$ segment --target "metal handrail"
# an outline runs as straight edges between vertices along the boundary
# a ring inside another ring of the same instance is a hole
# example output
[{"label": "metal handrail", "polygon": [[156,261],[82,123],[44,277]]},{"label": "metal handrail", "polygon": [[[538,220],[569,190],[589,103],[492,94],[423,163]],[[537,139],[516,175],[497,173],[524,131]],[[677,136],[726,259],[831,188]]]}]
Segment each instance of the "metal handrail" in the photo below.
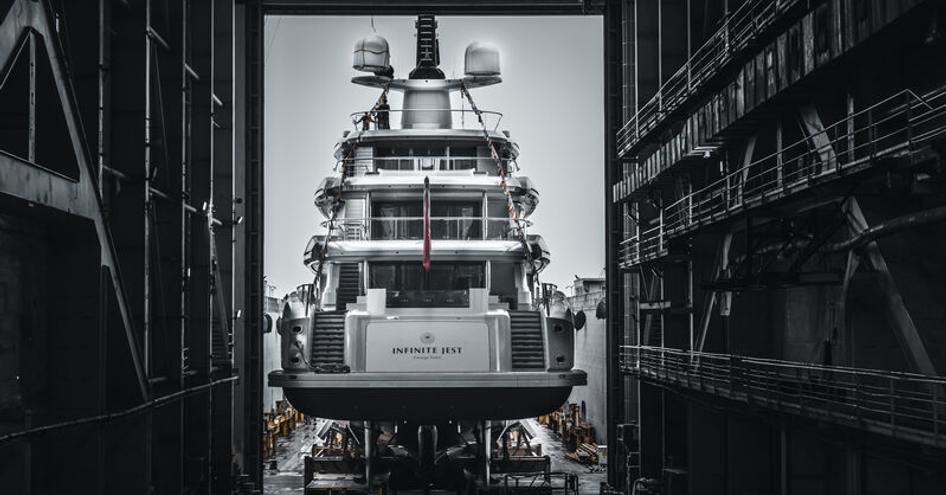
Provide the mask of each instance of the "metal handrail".
[{"label": "metal handrail", "polygon": [[[928,103],[923,100],[911,90],[904,90],[865,109],[855,113],[816,133],[812,136],[803,138],[779,150],[734,171],[698,190],[684,196],[666,208],[671,209],[689,201],[693,197],[706,196],[715,197],[718,193],[727,191],[732,192],[736,187],[743,200],[748,195],[740,179],[752,173],[753,169],[757,169],[754,176],[759,176],[767,172],[782,169],[783,184],[791,185],[793,181],[785,180],[785,159],[779,159],[796,150],[803,150],[793,161],[812,159],[830,150],[833,156],[827,163],[821,163],[819,167],[809,167],[789,172],[789,176],[798,175],[810,176],[830,172],[833,168],[849,166],[859,163],[864,159],[874,159],[880,156],[878,151],[892,151],[892,146],[884,147],[879,150],[877,144],[888,138],[897,136],[912,127],[913,120],[906,120],[903,126],[888,130],[883,134],[874,134],[872,138],[838,154],[833,154],[834,145],[845,143],[848,139],[865,132],[869,132],[899,117],[905,116],[913,109],[921,105],[929,107]],[[904,97],[909,99],[905,105],[898,106],[893,112],[877,119],[869,118],[866,127],[849,131],[846,126],[850,123],[856,123],[863,116],[871,116],[878,108]],[[814,137],[823,135],[830,136],[828,142],[817,149],[812,149],[811,143]],[[842,160],[853,152],[856,157],[864,150],[870,152],[844,164]],[[762,192],[760,187],[754,185],[748,192]],[[845,130],[842,134],[831,137],[839,129]],[[760,165],[770,165],[760,170]],[[819,169],[821,172],[809,173]],[[694,222],[701,219],[695,217]]]},{"label": "metal handrail", "polygon": [[515,492],[530,491],[552,494],[560,492],[564,495],[578,495],[578,476],[573,473],[554,471],[552,472],[522,473],[508,473],[504,475],[501,490],[501,494],[510,494]]},{"label": "metal handrail", "polygon": [[[439,162],[436,171],[454,171],[475,170],[475,168],[456,168],[450,167],[444,168],[444,163],[452,165],[458,162],[474,162],[478,165],[481,162],[495,163],[496,159],[490,157],[472,156],[414,156],[371,157],[357,158],[358,157],[346,158],[338,161],[336,168],[341,165],[351,175],[354,171],[373,172],[382,170],[386,173],[395,173],[402,170],[392,169],[381,169],[377,168],[377,162],[411,162],[413,168],[405,171],[410,172],[427,170],[418,165],[426,160]],[[498,158],[510,171],[518,171],[519,167],[515,158]]]},{"label": "metal handrail", "polygon": [[946,378],[906,372],[838,366],[744,356],[698,352],[647,346],[622,346],[621,365],[623,371],[645,378],[699,390],[736,400],[844,424],[940,447],[946,447],[945,411]]},{"label": "metal handrail", "polygon": [[639,236],[635,235],[633,237],[626,239],[620,243],[621,248],[620,249],[619,257],[622,268],[626,268],[638,264],[641,260],[639,246]]},{"label": "metal handrail", "polygon": [[[359,158],[349,158],[338,161],[340,163],[355,163],[365,161],[393,161],[402,160],[425,159],[431,159],[447,161],[487,161],[494,162],[497,160],[491,157],[475,156],[457,156],[453,155],[449,156],[433,156],[412,155],[408,156],[398,156]],[[500,158],[499,160],[503,162],[512,162],[516,159],[508,158]]]},{"label": "metal handrail", "polygon": [[720,28],[704,42],[682,66],[664,82],[654,95],[632,116],[617,133],[618,150],[627,150],[639,142],[641,135],[653,129],[662,117],[682,106],[688,97],[694,94],[701,84],[723,69],[727,64],[736,58],[736,54],[747,48],[756,37],[767,29],[783,13],[794,7],[798,0],[788,0],[774,3],[770,0],[748,0],[723,19]]},{"label": "metal handrail", "polygon": [[731,213],[759,206],[769,201],[807,189],[812,179],[825,180],[842,177],[881,158],[909,152],[932,139],[946,134],[946,104],[941,103],[937,106],[910,90],[903,90],[847,117],[810,136],[805,137],[728,174],[700,189],[685,195],[662,209],[658,227],[640,232],[636,238],[638,243],[649,248],[639,248],[637,259],[624,261],[632,265],[660,255],[666,250],[666,242],[695,228],[720,219]]},{"label": "metal handrail", "polygon": [[[387,113],[390,121],[390,114],[414,112],[447,112],[460,114],[461,118],[461,127],[458,129],[468,129],[465,118],[467,114],[473,115],[470,120],[470,129],[483,130],[479,122],[477,113],[471,109],[433,108],[418,108],[416,109],[403,109],[375,110],[356,112],[350,113],[350,118],[356,130],[360,129],[363,124],[362,121],[365,115],[373,117],[380,113]],[[495,118],[495,122],[492,126],[492,131],[496,132],[498,129],[503,117],[501,112],[486,110],[479,110],[480,114],[486,115],[491,118]],[[401,128],[392,126],[388,129],[396,130]],[[378,130],[374,122],[373,129]]]},{"label": "metal handrail", "polygon": [[[430,217],[433,240],[512,240],[516,238],[515,233],[516,225],[507,217],[471,217],[449,216],[447,217]],[[359,218],[336,220],[336,229],[345,240],[423,240],[423,217],[363,217]],[[522,219],[523,226],[528,227],[532,225],[531,221]]]}]

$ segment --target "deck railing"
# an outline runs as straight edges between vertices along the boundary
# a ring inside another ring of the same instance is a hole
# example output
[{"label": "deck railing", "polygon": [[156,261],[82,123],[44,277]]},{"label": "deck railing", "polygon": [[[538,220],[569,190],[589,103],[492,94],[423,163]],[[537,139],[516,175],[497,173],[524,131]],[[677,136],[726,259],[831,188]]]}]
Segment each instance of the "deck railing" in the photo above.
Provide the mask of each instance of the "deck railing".
[{"label": "deck railing", "polygon": [[623,154],[638,143],[643,136],[656,127],[665,116],[681,107],[691,95],[698,91],[702,84],[719,72],[731,62],[786,12],[797,4],[800,0],[748,0],[723,19],[719,29],[712,35],[693,54],[657,91],[655,95],[643,105],[618,132],[617,139],[619,154]]},{"label": "deck railing", "polygon": [[[460,174],[474,173],[480,167],[492,176],[496,171],[496,160],[490,157],[448,156],[404,156],[402,157],[381,157],[349,158],[339,161],[338,166],[344,168],[345,176],[363,175],[373,173],[388,175],[396,175],[400,173],[429,172],[450,172]],[[504,167],[506,173],[519,171],[515,159],[505,158],[500,160]]]},{"label": "deck railing", "polygon": [[625,243],[622,264],[628,267],[667,254],[667,241],[700,227],[805,190],[815,184],[822,184],[865,170],[886,159],[901,157],[912,158],[913,153],[932,140],[946,136],[946,94],[940,93],[933,100],[921,97],[908,89],[847,117],[808,137],[803,138],[730,173],[700,189],[685,195],[662,209],[656,225],[633,238],[639,246],[633,249],[629,238]]},{"label": "deck railing", "polygon": [[575,473],[555,472],[542,472],[540,473],[516,473],[504,474],[500,491],[501,495],[511,495],[517,493],[530,493],[546,495],[579,495],[578,477]]},{"label": "deck railing", "polygon": [[[367,217],[351,219],[339,219],[335,221],[335,231],[338,239],[349,240],[420,240],[424,239],[423,217]],[[431,239],[436,240],[517,240],[516,224],[507,217],[432,217],[430,221],[431,225]],[[527,228],[532,223],[527,220],[520,220]]]},{"label": "deck railing", "polygon": [[894,371],[821,365],[754,357],[694,352],[648,346],[623,346],[620,364],[623,371],[649,381],[676,386],[722,397],[729,400],[862,429],[939,448],[946,448],[946,378]]},{"label": "deck railing", "polygon": [[[489,131],[497,132],[503,117],[501,112],[480,109],[479,111],[483,118],[483,125],[479,121],[477,113],[471,109],[431,108],[370,110],[351,113],[350,117],[355,130],[365,130],[365,117],[368,116],[367,130],[401,130],[400,116],[410,113],[428,114],[449,113],[451,118],[451,129],[457,129],[482,131],[484,125]],[[382,116],[387,115],[389,126],[385,128],[378,128],[378,116]],[[430,120],[437,120],[432,116]]]}]

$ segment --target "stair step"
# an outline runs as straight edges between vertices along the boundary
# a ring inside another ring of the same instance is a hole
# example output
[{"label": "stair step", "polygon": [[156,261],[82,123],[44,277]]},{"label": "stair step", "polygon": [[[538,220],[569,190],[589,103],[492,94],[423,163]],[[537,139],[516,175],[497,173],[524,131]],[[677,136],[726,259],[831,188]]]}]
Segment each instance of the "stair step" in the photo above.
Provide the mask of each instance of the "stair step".
[{"label": "stair step", "polygon": [[512,360],[512,369],[517,370],[539,370],[544,368],[544,341],[542,332],[541,317],[538,312],[526,311],[510,311],[511,338]]},{"label": "stair step", "polygon": [[312,344],[310,364],[315,365],[325,365],[344,364],[344,325],[345,313],[340,311],[316,313]]}]

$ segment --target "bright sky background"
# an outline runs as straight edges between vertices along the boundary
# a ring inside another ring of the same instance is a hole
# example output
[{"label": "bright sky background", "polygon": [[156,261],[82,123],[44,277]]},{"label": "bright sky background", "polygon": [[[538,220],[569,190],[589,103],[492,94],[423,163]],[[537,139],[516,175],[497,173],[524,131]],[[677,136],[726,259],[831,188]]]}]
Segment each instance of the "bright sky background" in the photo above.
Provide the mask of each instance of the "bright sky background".
[{"label": "bright sky background", "polygon": [[[603,95],[602,23],[600,17],[443,17],[438,17],[442,69],[448,77],[462,77],[464,48],[473,41],[491,42],[500,48],[503,84],[471,91],[478,107],[504,113],[501,129],[508,129],[520,146],[520,174],[532,178],[541,195],[531,232],[543,235],[552,253],[552,262],[540,278],[563,287],[571,284],[574,276],[602,276],[604,264]],[[325,230],[319,225],[324,219],[313,205],[313,194],[323,178],[334,173],[333,147],[345,129],[352,129],[349,113],[370,108],[381,90],[353,85],[349,79],[360,74],[351,68],[352,47],[359,38],[371,32],[371,17],[271,17],[266,19],[265,114],[265,230],[264,263],[268,281],[279,296],[300,284],[311,282],[311,273],[301,264],[304,247],[313,234]],[[405,77],[415,64],[414,17],[374,17],[375,30],[389,41],[396,77]],[[392,109],[400,108],[400,94],[392,93]]]}]

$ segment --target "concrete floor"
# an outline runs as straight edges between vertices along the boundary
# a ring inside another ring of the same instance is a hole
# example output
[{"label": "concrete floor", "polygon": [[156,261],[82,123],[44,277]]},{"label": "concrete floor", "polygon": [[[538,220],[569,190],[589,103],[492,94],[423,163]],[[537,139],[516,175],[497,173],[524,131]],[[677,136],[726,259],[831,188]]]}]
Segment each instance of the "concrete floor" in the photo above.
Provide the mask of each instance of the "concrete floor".
[{"label": "concrete floor", "polygon": [[301,425],[286,438],[278,438],[277,443],[275,460],[277,469],[269,469],[270,462],[266,463],[264,471],[264,495],[276,495],[299,494],[303,493],[303,476],[304,470],[303,455],[311,452],[311,446],[315,437],[316,423],[312,421],[307,424]]},{"label": "concrete floor", "polygon": [[542,445],[543,453],[550,456],[551,462],[551,468],[553,472],[564,472],[577,475],[579,480],[579,495],[590,495],[599,493],[601,483],[606,481],[607,477],[606,471],[603,467],[583,465],[566,457],[561,441],[556,434],[534,420],[529,420],[537,434],[534,440]]},{"label": "concrete floor", "polygon": [[[264,472],[264,494],[271,495],[303,494],[303,455],[311,450],[316,424],[312,422],[300,426],[286,438],[278,438],[275,459],[277,469],[269,469],[270,463],[266,464]],[[606,472],[602,467],[582,465],[566,457],[560,440],[556,435],[534,420],[529,420],[537,434],[533,444],[540,443],[544,454],[550,455],[552,471],[579,475],[579,495],[590,495],[599,493],[600,483],[606,480]]]}]

